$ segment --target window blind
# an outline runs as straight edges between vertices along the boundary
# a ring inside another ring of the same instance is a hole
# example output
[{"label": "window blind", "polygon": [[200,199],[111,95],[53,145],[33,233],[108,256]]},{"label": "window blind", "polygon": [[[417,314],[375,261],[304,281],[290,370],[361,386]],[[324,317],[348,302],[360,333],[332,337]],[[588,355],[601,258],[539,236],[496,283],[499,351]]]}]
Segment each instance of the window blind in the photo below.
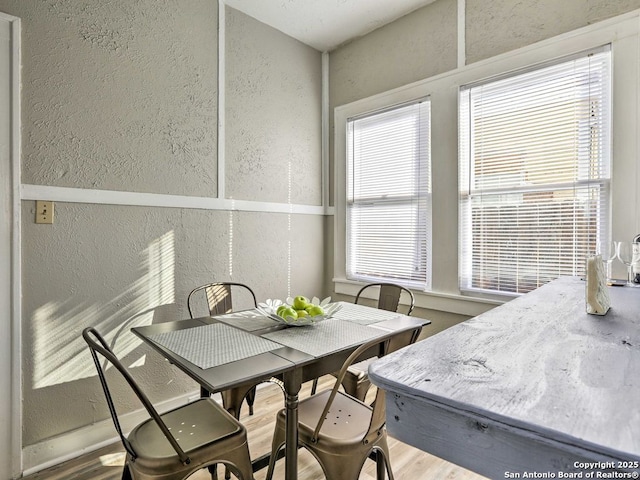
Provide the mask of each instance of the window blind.
[{"label": "window blind", "polygon": [[478,84],[462,87],[459,94],[460,156],[460,284],[461,290],[485,290],[491,292],[525,293],[559,276],[584,274],[585,255],[595,251],[596,242],[609,240],[611,110],[610,48],[604,47],[556,63]]},{"label": "window blind", "polygon": [[431,218],[430,147],[430,104],[428,99],[403,105],[347,120],[347,224],[346,273],[348,279],[370,281],[390,281],[424,289],[430,287],[430,240]]}]

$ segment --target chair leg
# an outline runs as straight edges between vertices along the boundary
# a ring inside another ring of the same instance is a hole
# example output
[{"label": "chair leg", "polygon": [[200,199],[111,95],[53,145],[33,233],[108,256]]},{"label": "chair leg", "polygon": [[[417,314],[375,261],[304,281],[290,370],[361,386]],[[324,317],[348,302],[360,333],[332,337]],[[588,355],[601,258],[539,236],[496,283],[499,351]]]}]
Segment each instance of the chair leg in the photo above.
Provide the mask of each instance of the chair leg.
[{"label": "chair leg", "polygon": [[247,393],[246,398],[246,399],[249,409],[249,414],[251,417],[254,413],[254,404],[256,396],[256,388],[255,386]]},{"label": "chair leg", "polygon": [[225,454],[225,456],[233,466],[225,465],[227,473],[232,472],[242,480],[254,480],[251,461],[247,444],[246,443]]},{"label": "chair leg", "polygon": [[275,464],[278,456],[278,453],[283,446],[284,446],[284,442],[275,449],[272,448],[269,464],[266,476],[265,475],[265,480],[272,480],[275,468]]},{"label": "chair leg", "polygon": [[[247,390],[243,388],[234,388],[227,390],[221,392],[223,407],[238,420],[240,419],[242,402],[246,399],[249,407],[249,414],[253,416],[253,405],[255,398],[256,387],[254,386]],[[225,480],[229,480],[231,477],[230,469],[226,467],[224,476]],[[212,479],[217,480],[217,478]]]},{"label": "chair leg", "polygon": [[284,425],[281,425],[281,421],[277,421],[272,442],[272,446],[268,469],[265,480],[271,480],[273,476],[276,461],[278,457],[278,453],[285,443],[285,434]]},{"label": "chair leg", "polygon": [[385,467],[386,463],[384,459],[384,456],[381,450],[377,450],[375,455],[376,461],[376,480],[385,480]]},{"label": "chair leg", "polygon": [[373,451],[375,452],[376,466],[376,480],[385,480],[385,470],[389,480],[394,480],[394,477],[390,462],[388,446],[385,439],[379,446],[374,447]]},{"label": "chair leg", "polygon": [[347,456],[349,457],[331,455],[311,449],[311,451],[319,462],[327,480],[358,480],[366,457],[358,465],[355,456]]},{"label": "chair leg", "polygon": [[217,475],[217,464],[212,464],[214,465],[210,465],[207,467],[209,472],[211,476],[211,480],[217,480],[218,476]]},{"label": "chair leg", "polygon": [[318,378],[317,378],[313,380],[311,391],[311,395],[314,395],[316,392],[318,384]]},{"label": "chair leg", "polygon": [[133,480],[127,463],[125,461],[125,464],[123,468],[122,476],[122,480]]}]

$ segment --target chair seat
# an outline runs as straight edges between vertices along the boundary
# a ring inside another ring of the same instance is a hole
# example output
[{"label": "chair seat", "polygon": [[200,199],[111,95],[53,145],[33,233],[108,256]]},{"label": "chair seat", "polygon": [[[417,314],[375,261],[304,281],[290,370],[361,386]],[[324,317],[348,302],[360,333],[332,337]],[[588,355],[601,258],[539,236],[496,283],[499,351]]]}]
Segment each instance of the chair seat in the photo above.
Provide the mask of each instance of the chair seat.
[{"label": "chair seat", "polygon": [[[225,438],[241,431],[241,427],[213,400],[204,398],[160,415],[180,446],[186,453],[207,445],[212,442]],[[150,419],[139,425],[129,434],[128,438],[139,457],[159,459],[164,458],[178,458],[174,450],[154,420]]]},{"label": "chair seat", "polygon": [[[369,406],[339,391],[334,400],[318,437],[318,445],[328,441],[333,445],[342,445],[358,443],[363,439],[368,430],[372,410]],[[305,443],[309,443],[320,416],[326,404],[331,391],[327,390],[301,401],[298,408],[299,432],[300,437]],[[279,414],[279,421],[284,422],[285,418],[284,409]]]},{"label": "chair seat", "polygon": [[250,460],[247,456],[246,429],[211,398],[204,398],[160,415],[180,446],[190,458],[190,466],[183,466],[178,456],[154,421],[150,419],[137,426],[129,435],[128,439],[137,455],[134,462],[136,471],[154,478],[169,471],[177,472],[182,471],[186,473],[192,471],[193,467],[206,465],[220,461],[224,462],[229,461],[236,467],[241,469],[245,478],[250,479]]}]

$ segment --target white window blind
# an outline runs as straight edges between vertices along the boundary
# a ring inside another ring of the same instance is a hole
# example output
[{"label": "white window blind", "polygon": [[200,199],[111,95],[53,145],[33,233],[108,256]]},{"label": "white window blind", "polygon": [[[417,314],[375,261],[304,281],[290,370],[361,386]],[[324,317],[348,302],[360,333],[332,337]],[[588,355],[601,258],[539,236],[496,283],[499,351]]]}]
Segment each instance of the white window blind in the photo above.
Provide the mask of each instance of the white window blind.
[{"label": "white window blind", "polygon": [[460,89],[460,286],[462,290],[524,293],[562,275],[583,275],[586,254],[595,251],[596,242],[608,240],[610,197],[610,118],[611,100],[609,47],[604,47],[553,64]]},{"label": "white window blind", "polygon": [[417,102],[403,105],[347,120],[347,238],[346,273],[348,279],[370,281],[389,281],[424,289],[430,287],[430,241],[431,219],[430,148],[430,104],[427,98]]}]

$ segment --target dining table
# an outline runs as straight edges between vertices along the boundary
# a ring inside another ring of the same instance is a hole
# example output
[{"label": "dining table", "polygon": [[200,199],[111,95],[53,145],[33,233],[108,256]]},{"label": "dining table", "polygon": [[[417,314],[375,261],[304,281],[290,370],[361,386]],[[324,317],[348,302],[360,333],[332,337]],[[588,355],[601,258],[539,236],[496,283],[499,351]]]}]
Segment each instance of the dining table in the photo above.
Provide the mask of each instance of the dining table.
[{"label": "dining table", "polygon": [[[135,327],[130,330],[183,372],[200,384],[203,392],[214,393],[236,387],[242,387],[273,378],[280,380],[284,393],[284,406],[286,415],[285,434],[285,480],[297,480],[298,436],[298,400],[302,383],[338,370],[351,353],[362,344],[376,339],[380,340],[379,348],[366,352],[361,359],[382,354],[382,344],[404,332],[416,332],[431,321],[424,319],[346,302],[338,302],[332,306],[333,313],[330,317],[311,325],[297,326],[280,322],[265,308],[252,309],[214,316],[165,322]],[[268,464],[270,452],[253,460],[254,472]]]},{"label": "dining table", "polygon": [[586,282],[578,277],[561,277],[540,287],[424,340],[376,361],[369,367],[370,381],[386,392],[388,433],[402,441],[489,478],[638,478],[640,474],[640,288],[607,286],[611,307],[605,315],[587,314],[585,300]]}]

